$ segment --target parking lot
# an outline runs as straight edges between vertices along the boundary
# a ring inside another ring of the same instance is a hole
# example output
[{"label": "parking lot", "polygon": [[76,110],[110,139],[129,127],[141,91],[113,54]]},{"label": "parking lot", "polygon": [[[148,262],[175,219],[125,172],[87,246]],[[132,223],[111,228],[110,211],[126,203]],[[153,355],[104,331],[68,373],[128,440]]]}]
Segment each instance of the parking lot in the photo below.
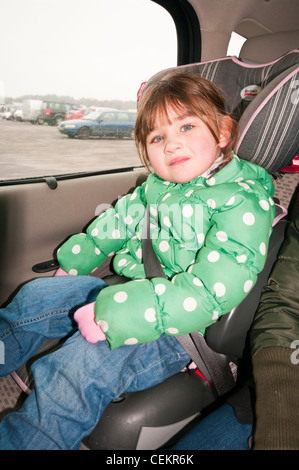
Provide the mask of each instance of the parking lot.
[{"label": "parking lot", "polygon": [[135,147],[134,141],[127,139],[120,140],[116,139],[107,139],[91,138],[87,140],[71,139],[59,133],[58,128],[47,125],[34,125],[28,122],[9,121],[0,119],[0,164],[1,171],[0,180],[56,175],[75,172],[96,171],[134,166],[139,166],[140,162]]}]

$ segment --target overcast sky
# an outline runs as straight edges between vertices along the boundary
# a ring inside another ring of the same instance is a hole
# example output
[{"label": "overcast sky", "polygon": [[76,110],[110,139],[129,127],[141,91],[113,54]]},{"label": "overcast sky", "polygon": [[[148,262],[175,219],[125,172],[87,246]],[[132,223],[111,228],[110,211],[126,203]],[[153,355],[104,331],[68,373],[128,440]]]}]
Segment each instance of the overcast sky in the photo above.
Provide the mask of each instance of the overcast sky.
[{"label": "overcast sky", "polygon": [[139,85],[159,70],[176,65],[176,32],[172,18],[163,8],[148,0],[0,0],[0,28],[1,33],[0,50],[0,96],[2,87],[6,96],[16,97],[27,94],[48,94],[52,93],[82,98],[135,100]]}]

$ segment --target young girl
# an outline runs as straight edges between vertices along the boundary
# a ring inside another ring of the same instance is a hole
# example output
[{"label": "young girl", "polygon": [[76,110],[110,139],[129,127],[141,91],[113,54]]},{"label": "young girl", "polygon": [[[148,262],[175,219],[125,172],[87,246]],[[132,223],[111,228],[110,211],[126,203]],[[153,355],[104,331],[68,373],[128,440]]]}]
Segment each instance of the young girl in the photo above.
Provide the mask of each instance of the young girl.
[{"label": "young girl", "polygon": [[[241,302],[253,286],[265,262],[271,226],[274,216],[273,185],[269,176],[262,168],[239,159],[232,151],[236,141],[237,125],[226,113],[222,94],[216,86],[194,74],[176,72],[169,74],[157,82],[147,86],[141,97],[135,129],[136,143],[143,163],[153,171],[142,186],[119,200],[115,207],[107,210],[90,224],[85,234],[74,235],[59,249],[58,258],[61,267],[54,278],[39,279],[24,286],[9,306],[0,312],[0,338],[5,344],[6,365],[0,366],[1,375],[9,374],[27,360],[46,338],[61,337],[72,334],[61,349],[37,361],[33,367],[35,386],[20,412],[7,415],[0,426],[0,449],[78,449],[83,438],[91,432],[107,404],[125,391],[136,391],[153,386],[181,370],[191,360],[174,336],[196,331],[202,331]],[[150,213],[151,235],[153,246],[164,270],[165,278],[146,279],[142,256],[142,231],[146,205]],[[123,284],[108,286],[104,281],[88,275],[112,253],[115,272],[131,280]],[[79,327],[77,332],[73,320],[73,314]]]}]

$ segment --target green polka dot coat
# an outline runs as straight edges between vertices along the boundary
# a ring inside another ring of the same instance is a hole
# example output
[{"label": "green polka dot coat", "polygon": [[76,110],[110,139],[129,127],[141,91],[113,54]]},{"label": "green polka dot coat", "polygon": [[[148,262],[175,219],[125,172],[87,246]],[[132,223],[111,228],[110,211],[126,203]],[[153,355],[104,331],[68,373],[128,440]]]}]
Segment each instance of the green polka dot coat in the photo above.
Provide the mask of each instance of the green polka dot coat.
[{"label": "green polka dot coat", "polygon": [[[116,272],[133,280],[127,283],[104,288],[98,296],[95,306],[95,319],[105,333],[110,349],[126,344],[135,344],[157,340],[161,334],[180,335],[196,331],[202,332],[222,315],[228,312],[242,301],[256,282],[258,274],[264,267],[275,209],[272,198],[274,190],[271,178],[263,168],[234,156],[231,162],[209,179],[201,176],[185,184],[175,184],[162,180],[155,174],[151,174],[144,184],[119,200],[114,208],[109,208],[89,225],[85,233],[76,234],[63,244],[58,253],[58,260],[63,269],[72,275],[86,275],[102,264],[107,257],[114,253],[113,266]],[[142,255],[142,228],[146,204],[149,208],[152,243],[162,265],[166,278],[146,279]]]}]

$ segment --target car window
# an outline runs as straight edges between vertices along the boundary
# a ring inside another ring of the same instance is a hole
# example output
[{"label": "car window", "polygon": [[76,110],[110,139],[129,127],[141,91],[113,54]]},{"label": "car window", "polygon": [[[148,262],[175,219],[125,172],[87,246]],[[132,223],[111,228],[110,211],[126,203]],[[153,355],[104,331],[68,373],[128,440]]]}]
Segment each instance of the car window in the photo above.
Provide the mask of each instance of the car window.
[{"label": "car window", "polygon": [[228,45],[227,56],[234,56],[238,57],[240,52],[243,45],[246,40],[246,38],[239,34],[235,32],[232,32],[230,40]]},{"label": "car window", "polygon": [[117,113],[117,121],[120,122],[128,122],[132,119],[130,115],[126,113]]},{"label": "car window", "polygon": [[[128,117],[124,112],[136,110],[136,99],[140,85],[160,70],[175,66],[177,59],[177,35],[173,19],[165,9],[151,0],[83,0],[1,0],[0,5],[1,31],[6,40],[0,42],[1,67],[0,72],[0,112],[12,109],[23,109],[23,100],[27,102],[26,117],[30,110],[30,120],[8,120],[0,118],[1,139],[0,146],[1,180],[61,175],[76,172],[92,172],[140,165],[133,139],[109,138],[93,136],[82,141],[76,136],[72,139],[58,130],[61,115],[54,119],[55,113],[63,113],[83,106],[93,110],[79,119],[95,119],[103,110],[114,109],[124,113],[119,116],[119,121],[125,122]],[[63,118],[74,119],[64,114]]]},{"label": "car window", "polygon": [[111,122],[115,121],[115,113],[103,113],[99,118],[101,121],[106,122]]}]

